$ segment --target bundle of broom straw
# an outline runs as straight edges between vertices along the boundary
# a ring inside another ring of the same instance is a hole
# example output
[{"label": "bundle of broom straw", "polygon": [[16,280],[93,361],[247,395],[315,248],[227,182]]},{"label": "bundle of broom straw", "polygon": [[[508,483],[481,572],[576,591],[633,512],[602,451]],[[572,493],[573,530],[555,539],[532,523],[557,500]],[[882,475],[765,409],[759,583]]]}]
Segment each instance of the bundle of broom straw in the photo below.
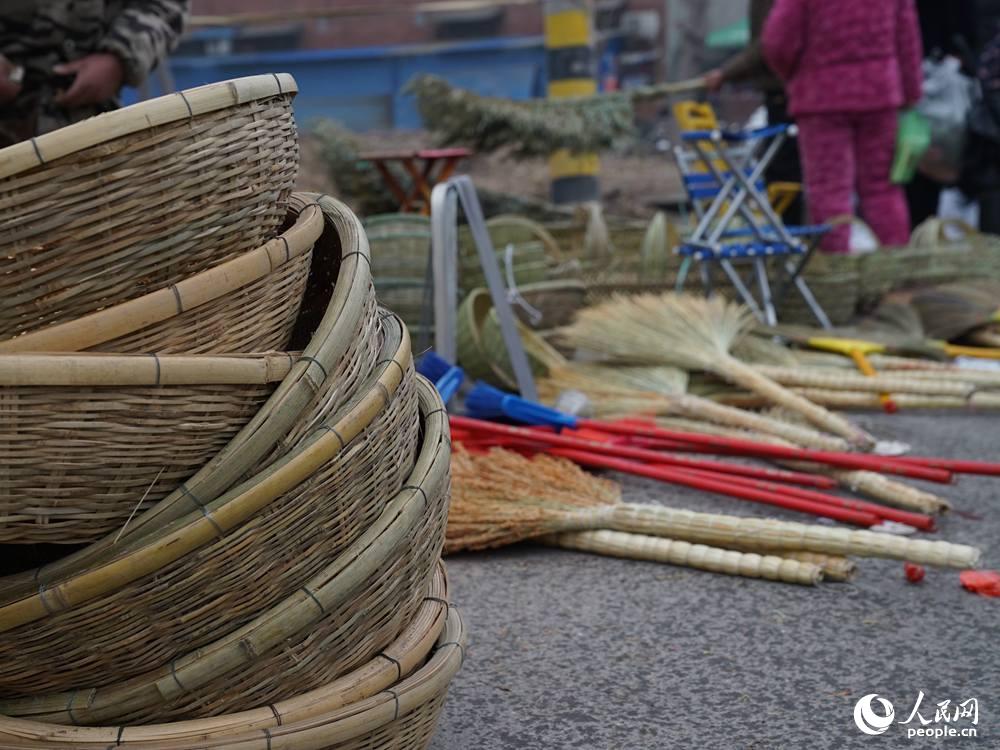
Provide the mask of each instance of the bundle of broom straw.
[{"label": "bundle of broom straw", "polygon": [[691,295],[663,294],[646,294],[634,296],[617,295],[604,302],[580,311],[575,322],[560,332],[562,340],[578,349],[592,352],[616,363],[676,366],[686,370],[706,370],[755,393],[770,402],[800,414],[817,427],[844,438],[857,447],[869,449],[874,445],[874,438],[844,418],[785,388],[730,354],[730,349],[754,324],[749,309],[717,297],[708,299]]},{"label": "bundle of broom straw", "polygon": [[[445,548],[447,552],[492,548],[538,537],[555,544],[644,559],[654,559],[740,575],[799,583],[815,583],[823,571],[816,565],[775,556],[788,552],[883,557],[951,567],[973,567],[981,557],[978,548],[936,541],[913,540],[884,534],[773,520],[700,513],[657,506],[634,505],[621,502],[619,486],[607,480],[598,479],[568,461],[540,454],[530,458],[498,447],[477,456],[458,448],[453,456],[453,491]],[[602,531],[622,532],[628,536],[583,535],[570,532]],[[741,557],[735,548],[754,557]]]}]

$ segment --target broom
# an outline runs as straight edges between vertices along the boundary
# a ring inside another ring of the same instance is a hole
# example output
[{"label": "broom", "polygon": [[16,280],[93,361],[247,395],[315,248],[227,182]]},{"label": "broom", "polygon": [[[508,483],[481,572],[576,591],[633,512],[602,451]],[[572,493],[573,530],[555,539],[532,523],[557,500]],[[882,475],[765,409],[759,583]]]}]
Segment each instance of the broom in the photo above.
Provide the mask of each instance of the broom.
[{"label": "broom", "polygon": [[[792,560],[773,555],[736,552],[706,545],[646,535],[599,530],[580,534],[555,532],[569,528],[592,528],[586,525],[567,526],[563,519],[569,514],[587,514],[587,507],[597,511],[603,506],[619,503],[620,491],[615,483],[589,475],[568,462],[555,459],[530,461],[504,449],[494,449],[482,456],[475,456],[459,449],[452,456],[452,493],[444,550],[445,554],[498,547],[534,538],[551,545],[612,556],[667,563],[715,572],[799,584],[814,585],[822,579],[822,568],[815,563]],[[539,486],[546,487],[543,499],[534,499]]]},{"label": "broom", "polygon": [[687,379],[681,369],[662,367],[612,367],[571,363],[564,367],[551,368],[547,377],[538,383],[540,398],[549,403],[554,403],[562,391],[577,390],[588,396],[596,417],[614,414],[678,415],[702,418],[715,423],[783,437],[801,446],[828,451],[845,451],[848,445],[842,439],[783,421],[770,419],[757,413],[718,404],[710,400],[685,393]]},{"label": "broom", "polygon": [[[952,504],[939,496],[871,471],[834,469],[808,463],[782,460],[781,463],[797,470],[811,471],[832,478],[845,488],[891,505],[920,513],[937,514],[949,510]],[[677,418],[657,418],[657,424],[674,429],[691,432],[701,432],[728,437],[746,438],[747,432],[689,419]],[[795,444],[772,436],[759,434],[751,435],[754,439],[790,447]],[[636,440],[635,444],[640,447],[653,447],[654,443],[649,441]]]},{"label": "broom", "polygon": [[878,533],[773,520],[700,513],[663,507],[621,503],[619,488],[613,483],[593,477],[569,461],[539,454],[530,459],[504,449],[494,449],[477,457],[459,450],[453,457],[453,494],[445,550],[480,549],[502,546],[527,539],[566,532],[605,529],[716,546],[752,545],[756,548],[891,558],[926,564],[966,568],[974,566],[982,554],[974,547],[937,541],[914,540]]},{"label": "broom", "polygon": [[924,330],[933,338],[948,339],[958,338],[974,330],[1000,321],[1000,282],[981,280],[981,281],[953,283],[921,290],[911,295],[910,304],[919,314]]},{"label": "broom", "polygon": [[[799,448],[789,448],[751,441],[722,438],[693,433],[679,433],[636,422],[612,422],[580,418],[504,392],[482,383],[476,383],[466,398],[467,413],[480,419],[509,418],[527,424],[561,428],[584,428],[619,435],[657,438],[704,451],[761,458],[799,459],[843,468],[864,469],[945,483],[951,480],[950,472],[936,468],[915,466],[896,461],[892,457],[850,453],[838,453]],[[496,434],[516,435],[515,428],[484,422],[479,422],[472,426],[482,430],[491,430]],[[608,446],[607,451],[620,457],[641,460],[655,460],[618,446]],[[536,433],[537,442],[566,442],[559,436]],[[564,447],[580,447],[589,451],[590,446],[574,446],[568,444]]]},{"label": "broom", "polygon": [[840,416],[836,415],[779,385],[729,354],[729,348],[753,323],[752,315],[745,307],[730,303],[718,297],[707,299],[690,295],[648,294],[631,297],[616,295],[606,302],[581,310],[575,323],[562,331],[563,340],[577,348],[601,354],[619,363],[673,365],[688,370],[708,370],[752,391],[772,402],[799,413],[815,425],[866,449],[875,445],[872,437]]}]

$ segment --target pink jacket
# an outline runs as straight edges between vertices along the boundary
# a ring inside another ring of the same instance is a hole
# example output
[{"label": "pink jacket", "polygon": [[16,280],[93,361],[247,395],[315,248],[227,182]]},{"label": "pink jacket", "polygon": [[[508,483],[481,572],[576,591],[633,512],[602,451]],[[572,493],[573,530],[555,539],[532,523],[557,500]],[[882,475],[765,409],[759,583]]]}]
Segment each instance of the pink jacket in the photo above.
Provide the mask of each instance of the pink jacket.
[{"label": "pink jacket", "polygon": [[766,61],[786,83],[790,111],[793,115],[832,112],[857,112],[913,105],[920,99],[922,80],[922,51],[914,0],[776,0],[763,31],[761,42]]}]

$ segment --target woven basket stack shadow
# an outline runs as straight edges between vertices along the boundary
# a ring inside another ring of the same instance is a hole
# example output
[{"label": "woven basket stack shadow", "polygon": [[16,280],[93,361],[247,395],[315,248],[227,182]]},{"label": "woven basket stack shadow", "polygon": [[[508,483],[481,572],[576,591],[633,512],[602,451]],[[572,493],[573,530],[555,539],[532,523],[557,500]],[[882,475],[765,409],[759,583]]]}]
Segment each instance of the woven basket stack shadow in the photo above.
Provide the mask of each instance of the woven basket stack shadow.
[{"label": "woven basket stack shadow", "polygon": [[415,374],[408,328],[375,298],[368,241],[357,217],[332,197],[293,192],[298,156],[291,75],[275,74],[227,81],[145,102],[0,150],[0,449],[0,748],[424,748],[429,744],[450,683],[464,657],[465,633],[440,562],[450,494],[450,444],[447,414],[433,386]]}]

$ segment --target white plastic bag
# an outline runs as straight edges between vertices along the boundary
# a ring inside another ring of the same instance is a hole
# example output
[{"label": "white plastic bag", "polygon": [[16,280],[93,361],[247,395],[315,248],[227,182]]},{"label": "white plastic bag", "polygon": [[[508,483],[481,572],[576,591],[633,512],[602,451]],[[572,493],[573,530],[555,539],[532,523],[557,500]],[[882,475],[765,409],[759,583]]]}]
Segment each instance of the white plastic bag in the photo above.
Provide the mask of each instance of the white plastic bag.
[{"label": "white plastic bag", "polygon": [[931,170],[924,170],[925,164],[921,164],[922,171],[941,171],[957,173],[961,166],[961,158],[966,136],[968,118],[974,99],[974,81],[960,71],[960,61],[952,56],[941,60],[925,59],[923,63],[924,80],[923,85],[923,96],[916,109],[929,120],[931,127],[931,146],[927,158],[938,166]]}]

